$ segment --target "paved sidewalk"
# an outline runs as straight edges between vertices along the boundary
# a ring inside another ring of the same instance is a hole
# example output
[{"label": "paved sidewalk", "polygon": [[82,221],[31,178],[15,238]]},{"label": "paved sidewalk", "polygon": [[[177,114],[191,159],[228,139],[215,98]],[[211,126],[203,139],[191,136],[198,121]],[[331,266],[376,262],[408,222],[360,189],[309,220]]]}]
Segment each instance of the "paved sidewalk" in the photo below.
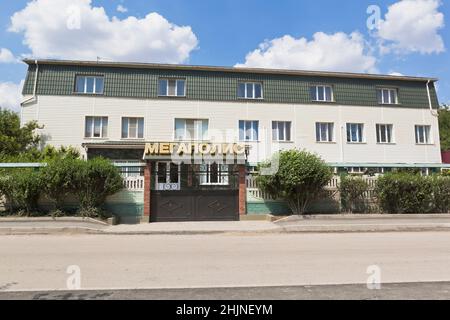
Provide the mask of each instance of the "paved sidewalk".
[{"label": "paved sidewalk", "polygon": [[337,215],[291,216],[280,220],[275,223],[278,225],[283,232],[384,232],[407,231],[450,231],[450,215],[445,214],[387,215],[368,214],[366,215]]},{"label": "paved sidewalk", "polygon": [[450,231],[450,215],[320,215],[313,216],[293,216],[273,222],[267,221],[214,222],[185,222],[163,223],[150,223],[135,225],[125,225],[111,226],[93,219],[71,218],[59,218],[55,220],[51,218],[0,218],[0,235],[47,234],[94,234],[117,235],[192,235],[230,233],[246,234],[277,233],[321,233],[344,232],[389,232],[422,231]]},{"label": "paved sidewalk", "polygon": [[265,221],[240,221],[236,222],[190,222],[154,223],[135,225],[124,225],[112,226],[104,230],[105,233],[112,234],[206,234],[229,233],[237,233],[244,232],[248,233],[265,232],[274,232],[280,230],[279,226],[271,222]]}]

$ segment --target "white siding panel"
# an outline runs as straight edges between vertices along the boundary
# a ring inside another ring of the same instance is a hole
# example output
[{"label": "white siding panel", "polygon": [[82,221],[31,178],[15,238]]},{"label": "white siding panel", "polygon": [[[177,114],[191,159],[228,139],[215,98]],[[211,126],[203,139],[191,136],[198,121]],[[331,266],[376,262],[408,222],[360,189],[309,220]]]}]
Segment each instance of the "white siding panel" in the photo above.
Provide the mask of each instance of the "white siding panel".
[{"label": "white siding panel", "polygon": [[[399,163],[441,163],[440,149],[437,118],[427,109],[414,109],[387,107],[365,107],[318,104],[302,105],[251,103],[246,102],[236,103],[197,101],[187,101],[183,99],[161,99],[157,100],[129,99],[65,96],[40,96],[37,103],[27,105],[22,111],[22,122],[35,120],[46,126],[42,131],[46,137],[48,143],[56,146],[69,145],[80,147],[82,143],[102,140],[84,139],[84,116],[109,116],[108,140],[121,141],[121,117],[145,117],[145,141],[173,141],[174,118],[196,118],[209,119],[209,130],[231,131],[234,138],[238,139],[238,120],[258,120],[260,124],[260,142],[251,144],[252,149],[249,161],[253,163],[269,157],[274,150],[296,148],[316,152],[328,162]],[[292,133],[293,143],[281,143],[274,147],[271,140],[271,122],[275,120],[292,122]],[[316,143],[315,122],[335,122],[335,143]],[[361,144],[347,144],[346,139],[346,123],[364,123],[366,143]],[[395,143],[390,145],[376,144],[376,123],[394,124]],[[432,125],[433,145],[421,146],[415,144],[414,128],[416,124]]]}]

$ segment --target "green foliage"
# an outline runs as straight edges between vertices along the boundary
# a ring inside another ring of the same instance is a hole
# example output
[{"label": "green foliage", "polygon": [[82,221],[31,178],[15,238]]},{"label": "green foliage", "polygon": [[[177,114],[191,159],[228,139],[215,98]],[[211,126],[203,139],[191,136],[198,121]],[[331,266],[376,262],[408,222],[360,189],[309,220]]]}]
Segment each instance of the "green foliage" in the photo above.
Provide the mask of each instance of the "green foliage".
[{"label": "green foliage", "polygon": [[448,213],[450,210],[450,176],[441,176],[437,175],[432,177],[432,184],[434,200],[434,212],[439,213]]},{"label": "green foliage", "polygon": [[42,188],[42,179],[39,170],[27,168],[25,169],[13,169],[7,174],[2,174],[0,180],[0,193],[5,196],[10,206],[10,211],[23,211],[27,216],[37,211],[39,198]]},{"label": "green foliage", "polygon": [[119,171],[112,163],[107,160],[99,158],[88,161],[77,159],[66,155],[66,157],[58,157],[48,162],[48,166],[40,169],[21,168],[0,170],[0,194],[5,196],[11,212],[23,212],[28,215],[38,212],[38,201],[41,195],[45,194],[54,204],[53,216],[63,216],[63,202],[70,193],[78,196],[80,201],[80,213],[84,216],[104,216],[101,208],[105,201],[107,196],[114,194],[123,188],[123,181]]},{"label": "green foliage", "polygon": [[16,155],[5,155],[7,154],[0,155],[0,162],[7,163],[24,163],[49,162],[55,159],[59,159],[68,158],[76,159],[80,158],[80,154],[78,150],[72,147],[65,147],[63,146],[58,149],[52,146],[46,146],[43,150],[33,149],[27,151]]},{"label": "green foliage", "polygon": [[43,162],[46,162],[51,161],[55,159],[67,159],[65,158],[74,159],[79,159],[80,157],[80,152],[76,149],[70,146],[68,147],[62,146],[58,149],[52,146],[46,146],[39,154],[39,160]]},{"label": "green foliage", "polygon": [[82,160],[78,160],[71,157],[59,157],[59,156],[49,161],[47,166],[42,171],[43,191],[49,200],[53,201],[56,210],[62,210],[64,201],[67,196],[75,191],[75,184],[74,184],[76,175],[82,164]]},{"label": "green foliage", "polygon": [[444,108],[440,110],[439,111],[439,126],[440,130],[441,148],[444,152],[450,150],[450,109],[448,108]]},{"label": "green foliage", "polygon": [[389,173],[379,178],[377,182],[375,190],[379,201],[380,207],[384,212],[391,213],[428,213],[434,211],[433,180],[429,177],[424,177],[418,174],[400,173]]},{"label": "green foliage", "polygon": [[14,156],[36,149],[41,140],[41,138],[35,131],[42,128],[35,122],[30,122],[21,127],[20,124],[20,119],[17,113],[7,110],[0,109],[0,158],[10,156]]},{"label": "green foliage", "polygon": [[86,162],[80,162],[81,164],[77,169],[74,180],[75,188],[75,192],[79,199],[80,203],[80,213],[85,216],[103,215],[100,208],[108,196],[115,194],[123,188],[123,179],[118,169],[108,160],[101,158],[96,158]]},{"label": "green foliage", "polygon": [[310,202],[319,197],[323,192],[324,186],[328,183],[332,176],[332,170],[325,163],[322,159],[315,155],[305,151],[293,150],[283,151],[273,157],[270,163],[266,163],[261,166],[263,169],[279,163],[278,171],[272,175],[262,175],[257,178],[258,185],[261,189],[269,194],[274,198],[280,198],[286,200],[289,206],[294,214],[304,214]]},{"label": "green foliage", "polygon": [[369,189],[369,185],[362,177],[358,177],[347,175],[342,175],[338,189],[340,193],[341,201],[342,206],[345,211],[350,213],[359,212],[365,212],[367,207],[366,202],[364,195]]}]

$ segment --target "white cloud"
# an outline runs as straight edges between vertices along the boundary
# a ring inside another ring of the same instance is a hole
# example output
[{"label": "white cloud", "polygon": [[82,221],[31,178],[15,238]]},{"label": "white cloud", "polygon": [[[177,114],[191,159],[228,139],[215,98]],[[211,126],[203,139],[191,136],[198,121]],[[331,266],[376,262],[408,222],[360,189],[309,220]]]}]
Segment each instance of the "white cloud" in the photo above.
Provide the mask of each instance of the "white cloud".
[{"label": "white cloud", "polygon": [[128,9],[122,5],[120,4],[119,4],[116,9],[117,11],[121,13],[125,13],[128,12]]},{"label": "white cloud", "polygon": [[0,82],[0,108],[8,109],[16,111],[20,111],[20,105],[22,98],[22,90],[24,82],[23,80],[18,84],[10,82]]},{"label": "white cloud", "polygon": [[13,63],[17,61],[15,57],[14,56],[11,51],[5,48],[0,48],[0,63]]},{"label": "white cloud", "polygon": [[423,54],[438,53],[443,52],[445,48],[444,42],[438,31],[444,27],[444,15],[438,11],[441,4],[441,0],[402,0],[389,7],[384,19],[380,23],[378,32],[376,34],[381,42],[382,52],[384,53],[393,51],[397,53],[409,53],[418,52]]},{"label": "white cloud", "polygon": [[157,13],[150,13],[142,19],[132,16],[122,20],[115,17],[109,18],[103,7],[93,7],[90,0],[36,0],[28,3],[26,7],[12,16],[11,21],[10,31],[24,34],[24,44],[30,48],[32,57],[43,58],[51,58],[93,60],[99,57],[120,61],[132,61],[178,63],[184,62],[189,58],[190,54],[198,45],[198,39],[189,26],[176,26]]},{"label": "white cloud", "polygon": [[390,73],[389,74],[389,75],[394,76],[405,76],[401,73],[397,72],[392,72]]},{"label": "white cloud", "polygon": [[302,38],[297,39],[289,35],[274,39],[260,44],[259,48],[249,53],[246,57],[245,63],[236,65],[236,67],[260,67],[269,68],[292,69],[337,71],[358,72],[377,72],[375,67],[377,60],[372,54],[369,46],[360,33],[356,32],[349,34],[340,32],[333,34],[327,34],[322,32],[318,32],[313,35],[313,40]]}]

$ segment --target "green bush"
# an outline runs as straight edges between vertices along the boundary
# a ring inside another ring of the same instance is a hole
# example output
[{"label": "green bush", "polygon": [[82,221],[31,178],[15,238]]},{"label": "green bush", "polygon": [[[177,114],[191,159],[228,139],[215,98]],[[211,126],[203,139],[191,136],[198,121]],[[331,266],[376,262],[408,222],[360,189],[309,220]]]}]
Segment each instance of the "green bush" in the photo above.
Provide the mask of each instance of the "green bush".
[{"label": "green bush", "polygon": [[6,170],[2,169],[0,169],[0,198],[4,196],[5,203],[7,207],[5,208],[10,212],[14,211],[13,210],[12,202],[13,198],[12,179],[12,177],[6,173]]},{"label": "green bush", "polygon": [[450,176],[434,176],[432,179],[433,190],[434,204],[434,212],[439,213],[449,213],[450,209]]},{"label": "green bush", "polygon": [[84,216],[102,216],[101,206],[103,205],[107,197],[116,193],[123,188],[123,179],[118,169],[108,160],[101,158],[97,158],[84,162],[80,162],[80,165],[77,169],[74,179],[75,193],[78,197],[80,202],[80,214]]},{"label": "green bush", "polygon": [[367,209],[366,200],[364,195],[369,189],[369,185],[363,178],[346,175],[342,175],[338,189],[340,193],[342,207],[344,211],[351,213],[358,212],[365,212]]},{"label": "green bush", "polygon": [[428,213],[434,211],[433,182],[430,177],[424,177],[418,174],[404,173],[389,173],[379,178],[377,182],[375,192],[376,192],[380,207],[383,212],[392,213]]},{"label": "green bush", "polygon": [[75,159],[71,157],[66,157],[64,158],[56,158],[49,161],[47,167],[43,168],[42,173],[43,189],[44,193],[49,200],[53,202],[55,211],[63,211],[64,201],[70,193],[74,193],[75,187],[76,176],[83,162],[82,160]]},{"label": "green bush", "polygon": [[32,214],[38,211],[38,202],[42,189],[42,178],[39,170],[33,169],[26,168],[22,169],[12,169],[8,172],[3,170],[0,180],[0,193],[6,197],[7,202],[10,206],[10,211],[17,211],[22,212],[28,215]]},{"label": "green bush", "polygon": [[320,157],[305,151],[293,150],[283,151],[273,157],[270,163],[266,163],[262,165],[262,169],[269,167],[275,167],[276,170],[278,163],[278,169],[270,175],[260,175],[257,179],[257,183],[261,189],[269,194],[274,198],[280,198],[285,200],[294,214],[304,214],[309,204],[323,194],[323,188],[328,183],[332,176],[332,171]]},{"label": "green bush", "polygon": [[110,161],[99,158],[88,161],[74,159],[70,154],[65,157],[58,157],[49,161],[47,167],[39,169],[21,168],[0,170],[0,194],[5,195],[10,211],[23,212],[29,215],[38,212],[38,201],[42,193],[54,203],[53,216],[59,216],[64,215],[63,206],[65,198],[70,194],[74,194],[79,198],[80,206],[80,213],[84,216],[102,216],[101,208],[107,197],[117,192],[123,188],[123,181],[119,171]]}]

